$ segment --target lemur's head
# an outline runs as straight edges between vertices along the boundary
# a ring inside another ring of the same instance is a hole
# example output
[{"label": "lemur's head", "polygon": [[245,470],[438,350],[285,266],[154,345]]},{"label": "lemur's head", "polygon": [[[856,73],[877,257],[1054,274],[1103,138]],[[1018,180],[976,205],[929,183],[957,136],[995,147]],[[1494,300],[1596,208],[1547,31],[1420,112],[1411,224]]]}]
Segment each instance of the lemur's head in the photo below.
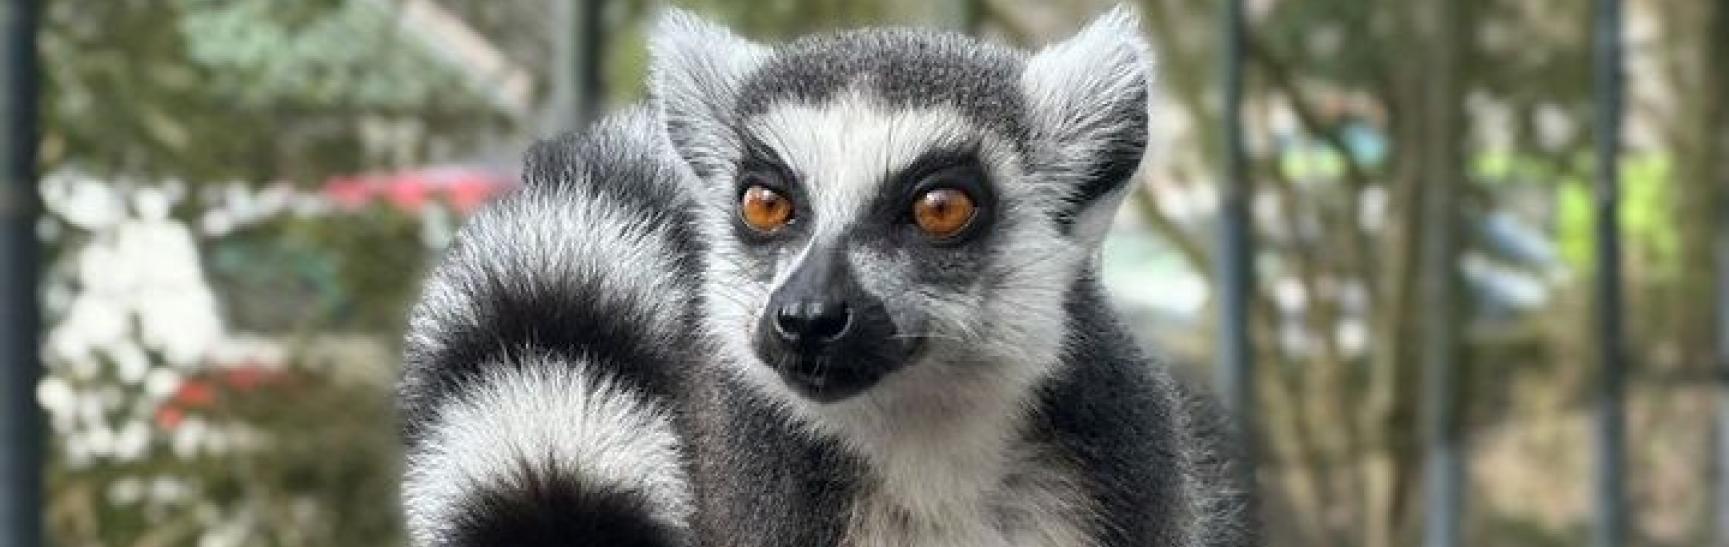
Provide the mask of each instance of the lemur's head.
[{"label": "lemur's head", "polygon": [[758,45],[683,12],[666,15],[651,38],[651,90],[673,145],[698,176],[709,242],[707,324],[729,353],[770,390],[787,390],[806,406],[892,404],[888,397],[937,396],[967,379],[1004,378],[1031,381],[1058,359],[1065,331],[1064,297],[1091,268],[1097,247],[1141,159],[1147,138],[1150,63],[1133,14],[1119,8],[1067,40],[1031,54],[947,33],[880,29],[815,36],[776,46]]}]

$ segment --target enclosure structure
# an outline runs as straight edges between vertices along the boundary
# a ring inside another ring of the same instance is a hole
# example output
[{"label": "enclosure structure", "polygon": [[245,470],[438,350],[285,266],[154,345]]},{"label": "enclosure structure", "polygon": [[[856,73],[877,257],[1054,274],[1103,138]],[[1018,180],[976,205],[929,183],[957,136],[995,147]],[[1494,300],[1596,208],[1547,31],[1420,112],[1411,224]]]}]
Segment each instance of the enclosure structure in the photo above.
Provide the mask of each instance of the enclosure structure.
[{"label": "enclosure structure", "polygon": [[42,417],[35,401],[35,387],[40,369],[38,353],[39,320],[37,283],[39,256],[36,228],[37,208],[35,168],[37,128],[36,3],[32,0],[11,0],[0,6],[0,100],[0,544],[21,545],[42,545],[43,457]]}]

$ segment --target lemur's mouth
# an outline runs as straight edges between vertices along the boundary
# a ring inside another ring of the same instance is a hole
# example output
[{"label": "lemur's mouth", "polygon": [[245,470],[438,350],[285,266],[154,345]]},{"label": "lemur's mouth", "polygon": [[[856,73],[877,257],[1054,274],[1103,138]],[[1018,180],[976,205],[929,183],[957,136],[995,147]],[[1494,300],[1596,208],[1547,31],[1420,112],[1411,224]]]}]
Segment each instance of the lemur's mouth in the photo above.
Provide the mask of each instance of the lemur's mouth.
[{"label": "lemur's mouth", "polygon": [[789,389],[800,396],[818,403],[836,402],[861,394],[876,385],[885,377],[901,369],[910,359],[916,348],[911,345],[890,341],[872,348],[833,348],[813,353],[787,352],[768,352],[775,355],[764,355],[764,362],[770,366]]},{"label": "lemur's mouth", "polygon": [[819,358],[813,359],[796,359],[787,366],[777,367],[777,371],[783,382],[798,395],[819,403],[837,402],[859,394],[873,386],[890,371],[877,367],[835,366],[834,359]]}]

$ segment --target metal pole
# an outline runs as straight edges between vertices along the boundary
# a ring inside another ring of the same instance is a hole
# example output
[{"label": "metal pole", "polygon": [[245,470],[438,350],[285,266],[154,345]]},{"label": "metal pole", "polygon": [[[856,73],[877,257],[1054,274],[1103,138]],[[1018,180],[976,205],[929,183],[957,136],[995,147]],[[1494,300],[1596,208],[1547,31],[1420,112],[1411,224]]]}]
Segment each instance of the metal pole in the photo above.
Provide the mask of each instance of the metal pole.
[{"label": "metal pole", "polygon": [[1423,148],[1431,167],[1425,169],[1423,210],[1424,222],[1422,299],[1429,315],[1424,323],[1425,426],[1428,436],[1425,543],[1426,547],[1452,547],[1459,545],[1465,483],[1462,432],[1458,418],[1462,402],[1460,390],[1460,325],[1463,318],[1458,303],[1458,274],[1459,186],[1465,183],[1462,144],[1463,126],[1460,46],[1463,21],[1461,2],[1429,2],[1416,14],[1430,22],[1420,25],[1425,58],[1432,67],[1431,84],[1424,89],[1424,143],[1413,143]]},{"label": "metal pole", "polygon": [[0,544],[11,546],[42,546],[42,418],[33,393],[40,373],[38,355],[39,310],[37,304],[38,246],[35,229],[39,206],[35,178],[37,89],[36,27],[39,8],[34,0],[9,0],[0,6],[0,100],[0,444],[0,498]]},{"label": "metal pole", "polygon": [[944,0],[936,3],[937,17],[939,24],[960,33],[973,34],[978,30],[981,9],[978,5],[978,0]]},{"label": "metal pole", "polygon": [[1250,333],[1249,312],[1254,276],[1252,240],[1248,204],[1252,191],[1244,169],[1245,156],[1241,110],[1243,100],[1244,44],[1244,13],[1242,0],[1222,0],[1222,18],[1224,22],[1222,49],[1222,83],[1223,101],[1220,215],[1218,232],[1217,279],[1219,324],[1217,380],[1221,397],[1236,421],[1237,430],[1244,440],[1246,453],[1253,455],[1254,422],[1253,351]]},{"label": "metal pole", "polygon": [[1601,364],[1595,414],[1596,425],[1595,468],[1596,511],[1595,538],[1597,547],[1619,547],[1625,544],[1624,440],[1625,430],[1623,400],[1625,376],[1618,214],[1619,188],[1618,160],[1623,86],[1620,0],[1597,0],[1595,18],[1595,71],[1597,168],[1595,189],[1596,241],[1596,338]]},{"label": "metal pole", "polygon": [[[1714,546],[1729,547],[1729,189],[1729,170],[1721,164],[1714,170],[1716,195],[1712,217],[1715,221],[1716,287],[1716,338],[1717,360],[1715,368],[1716,407],[1715,496]],[[1711,22],[1707,29],[1711,42],[1706,59],[1722,59],[1729,55],[1729,0],[1717,0],[1712,8]],[[1715,101],[1729,101],[1720,95],[1729,91],[1729,77],[1717,73],[1714,84],[1706,87],[1705,93],[1719,93]],[[1705,142],[1715,153],[1728,153],[1729,136],[1721,134]],[[1719,124],[1729,119],[1729,104],[1716,104],[1714,117]]]},{"label": "metal pole", "polygon": [[601,52],[605,43],[603,21],[605,0],[553,0],[555,8],[555,30],[556,48],[554,72],[554,131],[567,131],[583,128],[598,117],[601,105]]},{"label": "metal pole", "polygon": [[[1729,192],[1720,191],[1715,207],[1716,233],[1716,328],[1717,361],[1715,369],[1716,406],[1715,501],[1714,546],[1729,547]],[[1729,17],[1729,8],[1724,8],[1722,16]]]}]

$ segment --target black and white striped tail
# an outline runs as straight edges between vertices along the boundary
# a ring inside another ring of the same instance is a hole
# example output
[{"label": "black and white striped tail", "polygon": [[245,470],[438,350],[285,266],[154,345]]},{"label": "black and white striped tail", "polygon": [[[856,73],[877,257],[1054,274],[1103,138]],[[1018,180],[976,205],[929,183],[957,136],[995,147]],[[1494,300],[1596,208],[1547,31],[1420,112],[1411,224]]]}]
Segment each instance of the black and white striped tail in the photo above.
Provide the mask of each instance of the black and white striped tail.
[{"label": "black and white striped tail", "polygon": [[622,545],[637,546],[678,545],[690,504],[679,462],[679,443],[665,410],[585,364],[532,357],[520,363],[499,363],[442,408],[412,453],[404,489],[410,527],[417,545],[480,546]]},{"label": "black and white striped tail", "polygon": [[412,317],[399,398],[408,453],[403,498],[412,545],[424,547],[537,546],[566,545],[687,546],[687,522],[692,503],[670,402],[671,374],[686,354],[668,333],[681,332],[695,271],[689,259],[693,239],[685,233],[683,195],[652,121],[634,112],[599,123],[588,137],[568,137],[539,145],[528,155],[523,188],[480,213],[464,228],[429,281]]}]

